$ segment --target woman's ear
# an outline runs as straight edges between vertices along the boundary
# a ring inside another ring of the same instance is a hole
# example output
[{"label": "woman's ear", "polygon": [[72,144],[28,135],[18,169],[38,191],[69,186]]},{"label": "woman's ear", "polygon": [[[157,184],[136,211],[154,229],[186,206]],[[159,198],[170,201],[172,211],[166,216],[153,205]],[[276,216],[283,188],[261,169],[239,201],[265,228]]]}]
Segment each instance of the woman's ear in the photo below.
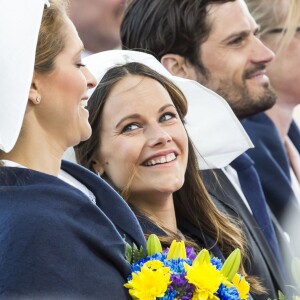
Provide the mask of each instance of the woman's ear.
[{"label": "woman's ear", "polygon": [[104,172],[103,164],[99,162],[101,161],[97,160],[93,160],[93,168],[96,173],[100,176],[103,176]]},{"label": "woman's ear", "polygon": [[41,95],[39,94],[36,82],[36,76],[35,71],[34,73],[30,89],[28,99],[32,104],[39,104],[41,101]]}]

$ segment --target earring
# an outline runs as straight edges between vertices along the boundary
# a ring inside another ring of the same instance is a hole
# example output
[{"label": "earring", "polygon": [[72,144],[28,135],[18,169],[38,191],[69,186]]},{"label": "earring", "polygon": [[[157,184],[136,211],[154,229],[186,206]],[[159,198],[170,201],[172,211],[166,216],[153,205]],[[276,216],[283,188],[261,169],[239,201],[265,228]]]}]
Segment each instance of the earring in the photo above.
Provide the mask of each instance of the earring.
[{"label": "earring", "polygon": [[41,96],[39,95],[38,95],[35,100],[35,103],[38,104],[39,104],[41,100]]}]

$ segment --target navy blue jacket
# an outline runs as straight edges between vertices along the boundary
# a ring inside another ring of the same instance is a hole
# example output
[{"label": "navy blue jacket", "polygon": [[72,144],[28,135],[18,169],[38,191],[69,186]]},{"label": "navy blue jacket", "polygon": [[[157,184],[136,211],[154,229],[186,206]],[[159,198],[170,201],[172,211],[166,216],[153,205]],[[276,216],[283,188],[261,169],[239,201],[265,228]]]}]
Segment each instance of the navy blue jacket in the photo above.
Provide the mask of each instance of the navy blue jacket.
[{"label": "navy blue jacket", "polygon": [[88,170],[68,162],[63,162],[62,168],[77,179],[93,192],[96,197],[97,207],[81,191],[69,185],[56,177],[28,169],[9,167],[0,167],[0,299],[7,299],[114,299],[129,299],[127,291],[123,286],[130,271],[130,266],[124,258],[125,250],[124,235],[127,241],[134,241],[138,246],[145,245],[144,236],[136,218],[126,203],[111,187]]},{"label": "navy blue jacket", "polygon": [[[254,295],[255,300],[264,300],[277,298],[279,289],[288,295],[288,291],[286,285],[290,283],[282,274],[280,267],[276,260],[275,256],[268,243],[256,222],[252,214],[251,214],[235,188],[222,170],[214,169],[213,172],[210,170],[201,171],[201,176],[205,186],[218,209],[235,220],[237,226],[239,226],[244,232],[246,240],[249,260],[245,262],[245,269],[248,274],[259,278],[263,287],[267,290],[267,294],[259,295]],[[284,236],[277,227],[276,232],[279,242],[284,244]]]},{"label": "navy blue jacket", "polygon": [[[254,160],[256,169],[259,175],[267,202],[273,213],[283,227],[284,229],[284,219],[288,210],[298,211],[300,218],[300,212],[296,197],[291,187],[290,166],[287,154],[284,146],[282,142],[277,129],[271,119],[264,113],[260,113],[243,121],[242,123],[256,148],[247,151],[250,157]],[[289,137],[299,152],[300,152],[300,131],[296,124],[292,122],[289,132]]]}]

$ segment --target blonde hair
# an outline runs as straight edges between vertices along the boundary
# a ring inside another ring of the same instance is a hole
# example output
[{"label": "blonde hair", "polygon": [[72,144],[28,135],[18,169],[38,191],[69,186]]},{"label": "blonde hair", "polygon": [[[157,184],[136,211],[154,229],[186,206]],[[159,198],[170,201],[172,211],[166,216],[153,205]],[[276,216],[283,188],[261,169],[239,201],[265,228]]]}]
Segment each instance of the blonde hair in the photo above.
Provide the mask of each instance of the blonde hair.
[{"label": "blonde hair", "polygon": [[[294,35],[300,19],[300,0],[263,0],[265,1],[257,0],[245,0],[251,14],[257,23],[261,28],[260,33],[260,37],[262,38],[267,35],[270,34],[271,30],[276,28],[283,23],[283,30],[277,46],[277,52],[279,52],[284,48],[289,45]],[[287,9],[282,9],[287,2],[288,4]]]},{"label": "blonde hair", "polygon": [[36,72],[43,73],[49,72],[53,70],[54,66],[54,61],[58,54],[62,52],[65,46],[65,35],[63,30],[65,22],[67,15],[66,11],[68,6],[68,1],[64,0],[50,0],[50,7],[45,8],[43,14],[39,33],[37,46],[36,51],[35,63],[34,68]]}]

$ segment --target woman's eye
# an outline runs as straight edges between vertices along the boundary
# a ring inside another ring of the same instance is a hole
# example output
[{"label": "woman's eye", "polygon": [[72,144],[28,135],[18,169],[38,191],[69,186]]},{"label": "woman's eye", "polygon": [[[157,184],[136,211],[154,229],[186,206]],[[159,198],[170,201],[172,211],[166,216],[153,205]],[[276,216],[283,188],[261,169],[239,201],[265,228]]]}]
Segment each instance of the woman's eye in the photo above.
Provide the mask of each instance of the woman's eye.
[{"label": "woman's eye", "polygon": [[159,121],[162,122],[164,122],[170,120],[174,118],[177,118],[177,115],[173,113],[167,112],[169,113],[165,113],[160,117]]},{"label": "woman's eye", "polygon": [[135,123],[132,123],[127,125],[122,129],[122,133],[129,132],[130,132],[139,128],[141,127],[139,125]]},{"label": "woman's eye", "polygon": [[81,63],[77,63],[79,64],[76,64],[78,68],[83,67],[87,66],[86,65]]}]

